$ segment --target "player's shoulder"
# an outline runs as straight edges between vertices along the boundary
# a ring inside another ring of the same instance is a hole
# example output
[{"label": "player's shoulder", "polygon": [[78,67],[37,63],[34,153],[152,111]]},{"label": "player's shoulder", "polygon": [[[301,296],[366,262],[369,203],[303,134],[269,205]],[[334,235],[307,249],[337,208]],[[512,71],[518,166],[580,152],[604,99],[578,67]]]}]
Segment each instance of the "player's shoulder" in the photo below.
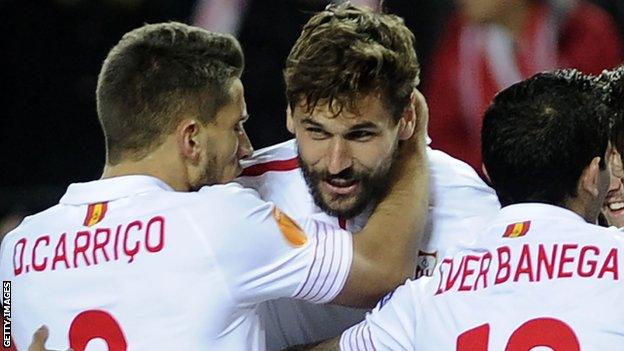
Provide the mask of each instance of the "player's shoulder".
[{"label": "player's shoulder", "polygon": [[194,223],[194,226],[202,231],[206,229],[210,232],[217,228],[226,228],[243,225],[246,218],[251,217],[255,214],[270,211],[273,205],[261,199],[259,195],[254,189],[246,188],[236,183],[229,183],[205,186],[194,192],[178,193],[166,198],[158,199],[168,203],[160,208],[170,216],[189,223]]},{"label": "player's shoulder", "polygon": [[42,211],[26,216],[17,228],[18,228],[35,224],[39,221],[47,219],[56,216],[58,212],[62,210],[60,204],[56,204]]},{"label": "player's shoulder", "polygon": [[451,156],[442,151],[428,148],[427,153],[429,161],[429,167],[431,172],[431,176],[436,180],[437,185],[446,187],[461,186],[471,186],[484,189],[489,192],[493,192],[478,175],[474,169],[466,163]]},{"label": "player's shoulder", "polygon": [[260,149],[255,151],[251,157],[240,162],[244,169],[241,176],[256,176],[272,170],[283,170],[294,169],[298,167],[297,156],[297,148],[295,140],[294,139]]},{"label": "player's shoulder", "polygon": [[495,191],[485,183],[471,166],[441,151],[428,148],[427,154],[428,154],[431,184],[431,202],[436,206],[443,206],[448,207],[448,211],[459,211],[463,213],[470,213],[476,209],[480,212],[482,209],[486,209],[490,212],[496,211],[501,208]]},{"label": "player's shoulder", "polygon": [[615,227],[603,227],[598,225],[587,223],[583,223],[582,229],[591,240],[603,240],[610,243],[618,246],[624,249],[624,229]]},{"label": "player's shoulder", "polygon": [[230,183],[205,186],[194,193],[195,198],[202,201],[206,200],[219,206],[227,205],[232,206],[242,205],[246,202],[250,201],[257,202],[262,202],[257,191],[251,188],[246,187],[236,182],[232,182]]},{"label": "player's shoulder", "polygon": [[434,282],[434,278],[426,276],[415,280],[411,279],[407,279],[404,284],[399,286],[380,300],[376,306],[374,313],[378,313],[385,308],[395,309],[395,313],[404,313],[408,316],[413,317],[414,311],[420,309],[421,305],[426,302],[422,298],[430,294]]},{"label": "player's shoulder", "polygon": [[230,183],[202,187],[196,194],[199,199],[205,202],[210,202],[211,211],[212,210],[223,215],[232,215],[236,218],[241,218],[251,213],[272,208],[274,204],[261,198],[259,193],[255,190],[234,182]]},{"label": "player's shoulder", "polygon": [[554,242],[564,240],[581,244],[605,244],[610,246],[614,245],[624,247],[624,233],[615,227],[605,227],[592,223],[587,222],[580,214],[564,207],[541,203],[522,203],[507,206],[501,209],[497,217],[488,224],[487,232],[499,233],[498,238],[505,241],[510,240],[508,235],[516,231],[522,234],[510,238],[523,237],[529,238],[537,236],[544,240],[548,238]]},{"label": "player's shoulder", "polygon": [[[572,222],[557,221],[560,223],[553,224],[553,229],[548,232],[556,232],[557,228],[561,234],[561,239],[565,238],[569,242],[579,245],[579,247],[597,247],[604,252],[610,252],[615,249],[618,255],[624,254],[624,232],[615,227],[603,227],[598,225],[585,222],[570,223]],[[544,228],[548,231],[548,226]]]},{"label": "player's shoulder", "polygon": [[20,238],[29,233],[33,233],[40,234],[38,228],[45,225],[58,221],[59,215],[61,211],[61,206],[58,204],[42,211],[25,217],[18,226],[5,235],[3,241],[9,241],[13,238],[19,236]]},{"label": "player's shoulder", "polygon": [[223,197],[243,195],[257,195],[257,193],[254,189],[247,188],[235,182],[230,182],[230,183],[211,185],[204,186],[194,193],[198,197]]},{"label": "player's shoulder", "polygon": [[163,212],[176,212],[180,211],[206,213],[209,211],[214,213],[227,208],[244,205],[250,201],[260,201],[258,193],[254,189],[246,188],[235,182],[229,182],[231,183],[210,185],[204,186],[196,191],[181,192],[179,191],[166,191],[156,192],[146,195],[139,199],[135,199],[131,207],[133,211],[141,212],[140,207],[145,211],[150,212],[158,211]]}]

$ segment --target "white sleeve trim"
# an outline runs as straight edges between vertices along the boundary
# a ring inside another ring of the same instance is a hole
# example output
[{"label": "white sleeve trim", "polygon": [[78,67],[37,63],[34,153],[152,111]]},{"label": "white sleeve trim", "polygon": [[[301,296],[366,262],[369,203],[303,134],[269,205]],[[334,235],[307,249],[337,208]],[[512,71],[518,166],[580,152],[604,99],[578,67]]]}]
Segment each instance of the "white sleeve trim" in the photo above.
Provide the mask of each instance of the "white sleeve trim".
[{"label": "white sleeve trim", "polygon": [[353,350],[356,351],[376,351],[376,348],[373,342],[372,335],[370,331],[370,327],[366,321],[364,321],[348,329],[342,333],[340,340],[340,350],[343,351]]},{"label": "white sleeve trim", "polygon": [[299,299],[303,299],[315,303],[326,303],[333,300],[343,288],[346,282],[350,269],[353,255],[352,238],[351,233],[334,227],[326,223],[315,221],[311,237],[310,247],[313,247],[313,258],[308,270],[306,279],[296,292],[293,297]]}]

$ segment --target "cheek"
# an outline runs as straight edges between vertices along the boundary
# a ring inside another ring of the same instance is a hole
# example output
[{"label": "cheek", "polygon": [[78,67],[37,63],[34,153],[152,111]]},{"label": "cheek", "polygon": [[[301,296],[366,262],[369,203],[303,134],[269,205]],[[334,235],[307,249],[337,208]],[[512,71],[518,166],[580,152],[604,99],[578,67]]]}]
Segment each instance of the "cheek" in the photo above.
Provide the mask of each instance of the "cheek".
[{"label": "cheek", "polygon": [[222,163],[229,163],[236,158],[238,149],[238,138],[232,135],[231,136],[232,132],[227,134],[223,135],[223,137],[217,141],[217,145],[215,145],[215,150],[218,150],[216,157],[222,161]]},{"label": "cheek", "polygon": [[367,143],[360,143],[352,147],[354,159],[363,166],[368,169],[377,169],[384,163],[388,161],[394,149],[394,142],[388,138],[379,138],[375,140]]},{"label": "cheek", "polygon": [[237,132],[229,132],[227,141],[228,140],[227,144],[229,145],[229,150],[230,150],[232,154],[237,154],[240,141],[239,133]]},{"label": "cheek", "polygon": [[314,165],[321,161],[324,157],[326,148],[327,141],[315,140],[303,135],[299,135],[297,139],[298,147],[299,154],[305,163],[310,165]]}]

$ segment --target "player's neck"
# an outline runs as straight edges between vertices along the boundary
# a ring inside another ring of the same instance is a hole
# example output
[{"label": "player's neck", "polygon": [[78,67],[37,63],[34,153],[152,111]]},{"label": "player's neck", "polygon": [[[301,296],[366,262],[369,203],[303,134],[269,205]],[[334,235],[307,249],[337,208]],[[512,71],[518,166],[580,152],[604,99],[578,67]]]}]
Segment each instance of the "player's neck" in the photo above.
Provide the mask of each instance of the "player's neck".
[{"label": "player's neck", "polygon": [[190,187],[185,175],[186,173],[184,167],[181,166],[180,161],[175,154],[169,153],[162,150],[156,150],[156,151],[139,160],[127,159],[113,165],[107,162],[102,173],[101,179],[131,175],[145,175],[154,177],[166,183],[177,191],[189,191]]},{"label": "player's neck", "polygon": [[587,205],[587,203],[583,201],[579,197],[572,199],[567,199],[562,207],[566,208],[582,217],[586,222],[593,224],[597,223],[598,212]]}]

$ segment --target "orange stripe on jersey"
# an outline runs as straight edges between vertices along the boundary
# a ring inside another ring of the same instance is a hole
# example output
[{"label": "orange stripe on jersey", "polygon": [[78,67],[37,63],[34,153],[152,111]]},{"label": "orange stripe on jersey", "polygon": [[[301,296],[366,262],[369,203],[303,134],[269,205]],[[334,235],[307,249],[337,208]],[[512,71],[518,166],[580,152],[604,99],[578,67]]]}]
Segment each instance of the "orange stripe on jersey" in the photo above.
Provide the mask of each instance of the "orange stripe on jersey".
[{"label": "orange stripe on jersey", "polygon": [[307,242],[307,238],[303,230],[299,227],[297,223],[292,220],[289,216],[284,213],[278,208],[274,206],[273,215],[278,224],[280,230],[288,242],[295,246],[302,246]]},{"label": "orange stripe on jersey", "polygon": [[102,203],[90,204],[88,207],[87,214],[83,224],[90,227],[98,223],[103,220],[105,215],[107,211],[107,201]]},{"label": "orange stripe on jersey", "polygon": [[503,237],[514,238],[523,236],[527,233],[530,228],[530,221],[526,221],[524,222],[520,222],[508,225],[503,236]]}]

